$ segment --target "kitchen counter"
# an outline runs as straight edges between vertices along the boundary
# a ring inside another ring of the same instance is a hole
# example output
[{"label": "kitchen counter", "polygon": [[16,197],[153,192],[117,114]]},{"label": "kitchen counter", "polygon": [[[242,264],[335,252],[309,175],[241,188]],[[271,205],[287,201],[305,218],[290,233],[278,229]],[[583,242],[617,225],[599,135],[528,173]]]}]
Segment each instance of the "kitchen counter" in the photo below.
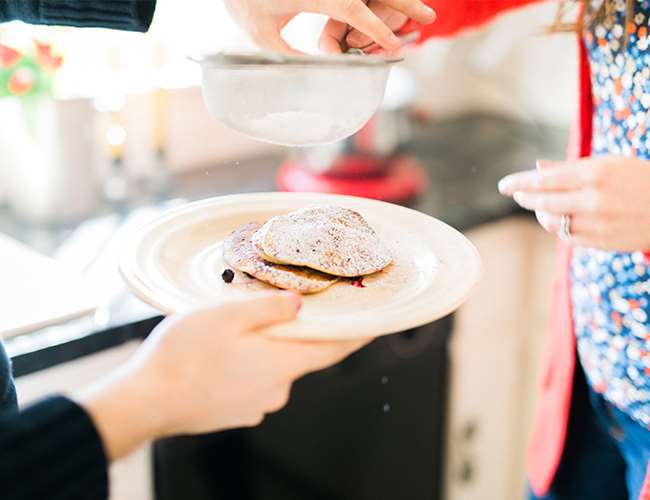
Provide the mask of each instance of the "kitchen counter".
[{"label": "kitchen counter", "polygon": [[[497,194],[496,183],[505,174],[534,167],[535,158],[557,158],[563,155],[567,135],[565,130],[518,122],[490,115],[468,115],[451,120],[415,125],[412,139],[402,149],[420,160],[428,172],[430,183],[424,195],[409,206],[441,219],[462,231],[511,215],[518,210],[511,201]],[[274,190],[274,176],[283,157],[274,156],[180,174],[172,178],[172,188],[165,197],[154,201],[151,196],[139,195],[132,198],[128,208],[115,213],[105,211],[84,224],[82,233],[69,228],[31,228],[15,219],[7,208],[0,208],[0,231],[25,243],[45,255],[56,255],[65,245],[95,239],[94,225],[104,231],[117,231],[134,211],[144,210],[153,215],[162,207],[174,203],[231,193]],[[130,295],[123,286],[94,315],[7,339],[6,348],[12,358],[15,376],[25,375],[146,336],[161,318],[156,312]]]}]

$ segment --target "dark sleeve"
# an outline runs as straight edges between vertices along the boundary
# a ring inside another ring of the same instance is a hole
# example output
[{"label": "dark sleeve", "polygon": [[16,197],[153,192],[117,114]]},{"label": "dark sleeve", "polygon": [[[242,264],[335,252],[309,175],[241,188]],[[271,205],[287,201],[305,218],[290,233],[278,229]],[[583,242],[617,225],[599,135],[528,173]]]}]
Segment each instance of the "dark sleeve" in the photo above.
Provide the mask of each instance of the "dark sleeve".
[{"label": "dark sleeve", "polygon": [[108,496],[107,462],[100,437],[90,418],[79,405],[63,397],[51,397],[27,408],[20,412],[10,412],[0,416],[0,482],[3,500],[82,500],[105,500]]},{"label": "dark sleeve", "polygon": [[71,26],[80,27],[96,27],[134,31],[148,31],[154,13],[156,0],[0,0],[0,22],[15,20],[19,20],[27,23]]},{"label": "dark sleeve", "polygon": [[3,345],[2,341],[0,341],[0,415],[7,411],[15,411],[17,408],[17,401],[15,388],[12,376],[11,365]]}]

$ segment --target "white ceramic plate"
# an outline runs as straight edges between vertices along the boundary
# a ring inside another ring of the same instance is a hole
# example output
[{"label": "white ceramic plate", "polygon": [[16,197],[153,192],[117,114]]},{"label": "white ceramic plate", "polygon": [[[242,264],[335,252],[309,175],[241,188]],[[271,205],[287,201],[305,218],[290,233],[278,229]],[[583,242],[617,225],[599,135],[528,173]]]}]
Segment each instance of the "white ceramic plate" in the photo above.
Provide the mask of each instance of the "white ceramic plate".
[{"label": "white ceramic plate", "polygon": [[384,270],[363,280],[364,288],[352,286],[349,281],[342,281],[321,293],[304,296],[304,304],[297,319],[268,329],[268,334],[288,338],[313,339],[345,339],[375,337],[407,330],[436,320],[452,312],[467,299],[481,276],[481,262],[477,250],[462,234],[439,220],[402,206],[357,197],[307,193],[257,193],[218,197],[189,204],[171,211],[144,227],[125,249],[120,266],[121,273],[135,294],[164,313],[178,312],[192,307],[271,288],[266,284],[241,276],[228,285],[220,276],[227,266],[222,259],[222,243],[225,237],[240,224],[251,221],[264,221],[273,216],[304,207],[320,205],[337,205],[360,212],[393,252],[394,263]]}]

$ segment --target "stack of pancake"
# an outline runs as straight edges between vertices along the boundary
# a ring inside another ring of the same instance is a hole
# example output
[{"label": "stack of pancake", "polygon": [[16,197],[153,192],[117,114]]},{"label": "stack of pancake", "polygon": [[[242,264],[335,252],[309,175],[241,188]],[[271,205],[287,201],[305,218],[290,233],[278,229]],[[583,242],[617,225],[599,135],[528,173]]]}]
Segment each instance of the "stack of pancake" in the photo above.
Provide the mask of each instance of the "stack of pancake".
[{"label": "stack of pancake", "polygon": [[274,217],[265,223],[249,222],[239,227],[228,236],[223,247],[224,259],[228,265],[259,280],[279,288],[293,290],[305,294],[319,292],[329,287],[341,278],[358,278],[381,271],[392,262],[392,256],[387,248],[360,214],[351,210],[334,206],[325,206],[302,209],[280,216]]}]

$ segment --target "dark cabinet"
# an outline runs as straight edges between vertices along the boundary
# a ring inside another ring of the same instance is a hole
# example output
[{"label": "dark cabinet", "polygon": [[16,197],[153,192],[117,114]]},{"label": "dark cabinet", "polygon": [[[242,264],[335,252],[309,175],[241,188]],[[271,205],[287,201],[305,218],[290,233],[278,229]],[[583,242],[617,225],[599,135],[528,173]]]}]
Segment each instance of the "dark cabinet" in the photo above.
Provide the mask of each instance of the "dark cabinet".
[{"label": "dark cabinet", "polygon": [[373,500],[436,500],[441,498],[446,396],[448,365],[447,346],[453,318],[448,317],[421,328],[376,340],[335,367],[305,377],[294,385],[290,402],[285,409],[268,417],[259,427],[195,437],[173,438],[156,443],[154,447],[156,498],[160,500]]}]

